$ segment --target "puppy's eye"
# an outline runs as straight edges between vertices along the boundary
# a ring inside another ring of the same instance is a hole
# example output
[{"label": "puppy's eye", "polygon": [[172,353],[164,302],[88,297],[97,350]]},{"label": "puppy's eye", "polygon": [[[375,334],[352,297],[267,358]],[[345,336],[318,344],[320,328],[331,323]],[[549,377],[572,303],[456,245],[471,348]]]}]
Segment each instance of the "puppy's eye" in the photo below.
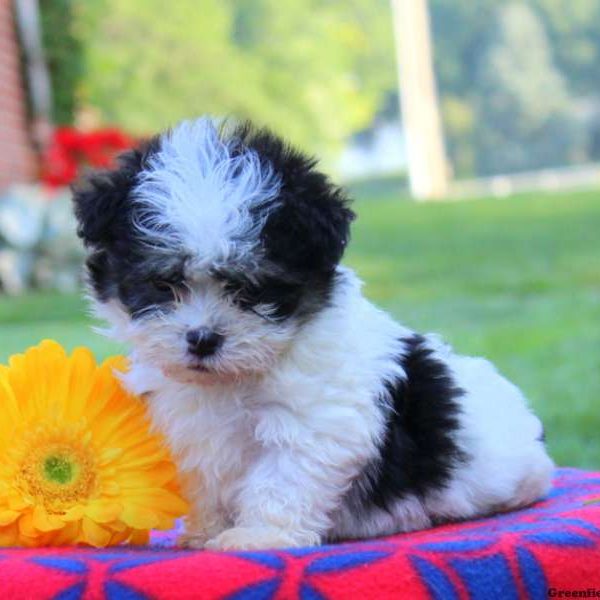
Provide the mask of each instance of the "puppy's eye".
[{"label": "puppy's eye", "polygon": [[182,287],[183,283],[182,279],[178,277],[174,277],[172,278],[156,278],[151,280],[150,282],[154,289],[162,293],[167,293],[172,294],[177,289]]},{"label": "puppy's eye", "polygon": [[171,292],[173,288],[173,284],[171,282],[164,280],[152,280],[152,284],[155,289],[161,292]]}]

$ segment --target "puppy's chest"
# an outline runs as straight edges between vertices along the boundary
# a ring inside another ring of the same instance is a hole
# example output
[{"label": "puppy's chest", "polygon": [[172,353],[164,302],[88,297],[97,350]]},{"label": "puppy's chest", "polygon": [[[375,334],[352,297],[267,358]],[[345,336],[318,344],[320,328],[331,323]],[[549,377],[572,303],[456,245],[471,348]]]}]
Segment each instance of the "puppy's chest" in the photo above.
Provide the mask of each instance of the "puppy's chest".
[{"label": "puppy's chest", "polygon": [[199,471],[218,479],[239,476],[263,449],[263,442],[256,438],[265,414],[264,403],[249,391],[232,393],[225,389],[205,392],[185,397],[179,397],[179,405],[167,407],[160,391],[153,399],[152,410],[154,421],[167,437],[180,469],[184,471]]}]

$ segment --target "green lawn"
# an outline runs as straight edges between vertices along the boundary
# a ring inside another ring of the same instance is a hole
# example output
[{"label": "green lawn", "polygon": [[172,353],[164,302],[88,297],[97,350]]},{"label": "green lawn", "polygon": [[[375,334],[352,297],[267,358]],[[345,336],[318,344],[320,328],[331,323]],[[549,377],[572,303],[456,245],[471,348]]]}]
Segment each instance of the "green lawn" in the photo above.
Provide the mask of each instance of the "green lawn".
[{"label": "green lawn", "polygon": [[[600,192],[581,192],[565,195],[525,196],[503,199],[422,205],[386,198],[356,203],[358,216],[347,260],[363,277],[367,295],[409,325],[421,331],[440,331],[463,353],[484,355],[494,360],[501,370],[523,388],[546,424],[549,447],[559,464],[600,468]],[[84,303],[74,296],[39,295],[16,299],[0,298],[0,360],[44,337],[54,337],[69,347],[86,343],[102,356],[118,348],[91,331]]]}]

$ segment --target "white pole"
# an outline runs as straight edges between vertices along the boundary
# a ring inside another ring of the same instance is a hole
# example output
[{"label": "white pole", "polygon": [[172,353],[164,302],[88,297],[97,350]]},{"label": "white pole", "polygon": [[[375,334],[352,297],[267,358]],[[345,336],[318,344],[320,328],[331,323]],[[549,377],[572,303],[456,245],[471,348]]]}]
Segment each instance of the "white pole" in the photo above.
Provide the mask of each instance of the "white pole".
[{"label": "white pole", "polygon": [[417,200],[443,198],[448,192],[448,166],[445,153],[442,126],[434,72],[430,31],[430,23],[427,0],[391,0],[393,12],[396,43],[402,121],[407,143],[407,150],[410,186],[412,194]]}]

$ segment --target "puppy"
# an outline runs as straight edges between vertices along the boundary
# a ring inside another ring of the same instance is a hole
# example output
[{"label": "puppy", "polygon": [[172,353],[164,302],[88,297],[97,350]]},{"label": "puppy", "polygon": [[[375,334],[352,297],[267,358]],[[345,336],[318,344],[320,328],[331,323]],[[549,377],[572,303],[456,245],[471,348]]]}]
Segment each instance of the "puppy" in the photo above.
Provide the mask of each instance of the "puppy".
[{"label": "puppy", "polygon": [[185,544],[215,549],[250,549],[315,545],[325,541],[388,535],[526,506],[549,489],[553,465],[544,448],[542,424],[530,411],[521,392],[483,359],[459,356],[433,335],[420,335],[395,322],[363,297],[360,282],[348,268],[340,266],[353,216],[343,191],[316,169],[314,162],[270,133],[247,125],[223,126],[204,118],[182,124],[121,157],[117,169],[90,175],[75,187],[74,199],[80,234],[86,244],[89,287],[98,315],[109,323],[109,334],[133,347],[126,385],[135,393],[146,394],[153,422],[166,436],[176,457],[193,510],[186,523]]}]

